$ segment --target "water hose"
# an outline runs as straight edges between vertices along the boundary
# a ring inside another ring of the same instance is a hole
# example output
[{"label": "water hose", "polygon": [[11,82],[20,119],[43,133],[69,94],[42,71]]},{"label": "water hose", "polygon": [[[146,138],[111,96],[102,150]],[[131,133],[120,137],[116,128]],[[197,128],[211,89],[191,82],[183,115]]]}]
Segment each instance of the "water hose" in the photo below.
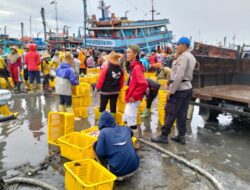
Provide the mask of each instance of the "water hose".
[{"label": "water hose", "polygon": [[175,154],[159,146],[144,139],[140,138],[138,140],[142,143],[143,143],[161,152],[166,154],[180,162],[192,169],[196,171],[205,177],[210,181],[211,181],[214,186],[219,190],[224,190],[224,189],[221,183],[212,175],[200,167],[194,164],[182,157],[178,156]]},{"label": "water hose", "polygon": [[26,184],[35,186],[40,187],[47,190],[58,190],[58,189],[46,183],[39,180],[29,178],[21,177],[17,177],[13,178],[4,180],[4,182],[6,185],[10,185],[18,183],[18,184],[22,183],[20,184]]}]

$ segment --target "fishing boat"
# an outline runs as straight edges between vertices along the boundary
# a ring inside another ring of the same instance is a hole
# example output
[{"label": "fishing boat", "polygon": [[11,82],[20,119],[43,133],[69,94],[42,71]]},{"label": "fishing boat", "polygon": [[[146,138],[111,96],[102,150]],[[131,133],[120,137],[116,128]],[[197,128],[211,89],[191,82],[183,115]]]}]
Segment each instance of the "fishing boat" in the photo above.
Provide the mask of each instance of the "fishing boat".
[{"label": "fishing boat", "polygon": [[73,36],[70,36],[66,33],[49,33],[48,44],[52,49],[59,49],[63,47],[65,47],[69,49],[76,48],[83,45],[83,41],[82,38],[78,38]]},{"label": "fishing boat", "polygon": [[[86,47],[93,48],[100,50],[110,51],[114,50],[119,52],[124,50],[130,45],[135,44],[139,45],[142,50],[149,52],[157,46],[167,43],[171,43],[172,37],[172,32],[168,30],[167,25],[171,22],[167,19],[154,20],[154,16],[151,20],[142,20],[134,21],[130,20],[126,17],[119,17],[112,13],[110,17],[108,10],[110,6],[106,6],[103,0],[101,0],[99,8],[102,12],[102,17],[98,21],[95,14],[89,21],[89,25],[87,28],[89,34],[86,38]],[[152,9],[153,14],[155,10]]]}]

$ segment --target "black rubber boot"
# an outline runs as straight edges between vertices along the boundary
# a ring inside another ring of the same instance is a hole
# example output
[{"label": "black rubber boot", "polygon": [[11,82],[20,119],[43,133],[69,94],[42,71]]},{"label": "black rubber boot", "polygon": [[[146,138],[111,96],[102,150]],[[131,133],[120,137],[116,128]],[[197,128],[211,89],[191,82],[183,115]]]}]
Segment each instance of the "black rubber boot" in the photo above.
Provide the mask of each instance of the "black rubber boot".
[{"label": "black rubber boot", "polygon": [[133,126],[131,126],[129,127],[133,130],[137,129],[137,125]]},{"label": "black rubber boot", "polygon": [[171,137],[171,141],[172,140],[180,144],[185,145],[186,144],[185,137],[186,136],[180,136],[178,135],[174,137]]},{"label": "black rubber boot", "polygon": [[153,136],[151,137],[151,141],[157,143],[168,144],[168,137],[162,136],[164,135],[160,135],[158,136]]}]

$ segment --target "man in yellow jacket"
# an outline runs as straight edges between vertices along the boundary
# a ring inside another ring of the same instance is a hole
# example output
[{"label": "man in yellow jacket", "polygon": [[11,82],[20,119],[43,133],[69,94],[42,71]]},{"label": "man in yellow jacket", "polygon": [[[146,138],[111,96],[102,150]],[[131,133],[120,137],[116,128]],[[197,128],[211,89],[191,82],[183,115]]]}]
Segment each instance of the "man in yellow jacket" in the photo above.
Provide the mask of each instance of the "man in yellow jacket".
[{"label": "man in yellow jacket", "polygon": [[44,78],[43,85],[44,90],[49,90],[49,84],[50,74],[52,63],[50,60],[51,59],[49,54],[45,53],[42,57],[42,70]]}]

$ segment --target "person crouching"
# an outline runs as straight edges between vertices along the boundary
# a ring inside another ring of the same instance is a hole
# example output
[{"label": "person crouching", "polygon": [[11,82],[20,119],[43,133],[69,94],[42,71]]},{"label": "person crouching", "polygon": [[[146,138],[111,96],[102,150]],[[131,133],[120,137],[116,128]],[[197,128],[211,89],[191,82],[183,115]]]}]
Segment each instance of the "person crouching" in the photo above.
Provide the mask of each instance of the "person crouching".
[{"label": "person crouching", "polygon": [[117,126],[114,117],[110,113],[105,111],[101,114],[98,128],[99,126],[100,133],[97,141],[94,146],[94,149],[98,159],[101,164],[108,168],[112,173],[118,176],[118,180],[121,180],[129,176],[133,175],[139,166],[139,159],[133,146],[131,138],[132,136],[132,131],[130,128]]},{"label": "person crouching", "polygon": [[60,65],[56,70],[56,84],[55,86],[56,94],[59,94],[60,100],[59,110],[60,112],[64,112],[66,106],[66,111],[71,113],[75,113],[73,112],[72,103],[72,85],[77,85],[80,83],[79,82],[75,73],[72,67],[72,66],[74,63],[73,58],[70,52],[66,52],[65,55],[63,62]]}]

